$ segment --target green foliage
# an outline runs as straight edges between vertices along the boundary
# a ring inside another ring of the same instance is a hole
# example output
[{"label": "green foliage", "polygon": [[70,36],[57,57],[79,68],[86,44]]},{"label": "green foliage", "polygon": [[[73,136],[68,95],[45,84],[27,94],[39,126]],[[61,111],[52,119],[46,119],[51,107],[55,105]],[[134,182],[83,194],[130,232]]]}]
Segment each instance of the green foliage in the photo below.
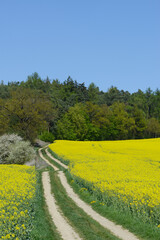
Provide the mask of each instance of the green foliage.
[{"label": "green foliage", "polygon": [[0,99],[0,135],[2,135],[6,133],[8,128],[9,120],[10,119],[6,118],[5,111],[4,112],[5,101],[2,99]]},{"label": "green foliage", "polygon": [[10,132],[14,132],[18,134],[24,138],[29,140],[33,142],[37,135],[39,131],[44,130],[46,129],[50,118],[54,118],[51,116],[53,113],[52,107],[50,102],[46,97],[45,95],[39,92],[29,89],[19,88],[18,90],[14,91],[11,92],[11,98],[7,99],[7,101],[5,101],[1,100],[0,113],[0,126],[2,123],[2,127],[3,125],[4,117],[7,124],[7,126],[4,121],[4,126],[6,130],[6,131]]},{"label": "green foliage", "polygon": [[122,90],[120,91],[116,88],[118,87],[110,86],[112,87],[108,89],[108,90],[104,95],[104,102],[109,106],[116,102],[127,102],[130,98],[130,93],[126,91],[126,92]]},{"label": "green foliage", "polygon": [[28,77],[26,82],[13,82],[6,85],[2,81],[0,85],[0,136],[6,132],[11,133],[15,132],[24,138],[33,142],[39,133],[47,130],[53,134],[55,138],[75,140],[110,140],[153,137],[159,137],[160,109],[160,90],[158,89],[154,92],[149,88],[144,92],[139,89],[137,92],[130,94],[128,91],[120,90],[116,87],[112,86],[106,92],[100,91],[98,87],[92,82],[87,89],[84,83],[80,84],[69,76],[62,84],[57,79],[52,81],[47,77],[45,80],[41,79],[37,72]]},{"label": "green foliage", "polygon": [[123,103],[119,103],[117,102],[110,106],[110,110],[111,112],[109,117],[110,119],[111,124],[109,127],[110,131],[110,135],[111,139],[115,140],[116,139],[128,139],[130,135],[131,132],[133,132],[136,126],[135,127],[135,122],[133,118],[129,117],[129,116],[126,110],[125,111],[125,106]]},{"label": "green foliage", "polygon": [[146,131],[147,137],[154,138],[152,137],[156,138],[154,137],[160,137],[160,124],[158,120],[154,118],[152,118],[147,121],[147,126]]},{"label": "green foliage", "polygon": [[143,138],[144,136],[144,135],[146,128],[146,120],[144,114],[144,112],[140,109],[136,108],[138,107],[136,105],[133,110],[133,117],[135,121],[135,126],[136,124],[134,136],[136,138]]},{"label": "green foliage", "polygon": [[69,110],[57,124],[58,130],[58,138],[62,139],[77,140],[84,140],[87,130],[87,124],[85,118],[85,113],[83,110],[83,105],[81,104],[76,104],[75,106],[70,108]]},{"label": "green foliage", "polygon": [[40,134],[42,135],[39,135],[39,139],[46,142],[53,142],[55,139],[54,135],[50,132],[46,131],[45,131]]},{"label": "green foliage", "polygon": [[99,88],[93,83],[91,83],[88,88],[88,92],[89,100],[90,101],[93,103],[98,103]]},{"label": "green foliage", "polygon": [[4,85],[3,81],[1,81],[0,86],[0,98],[5,99],[9,97],[9,90],[7,86],[5,85]]}]

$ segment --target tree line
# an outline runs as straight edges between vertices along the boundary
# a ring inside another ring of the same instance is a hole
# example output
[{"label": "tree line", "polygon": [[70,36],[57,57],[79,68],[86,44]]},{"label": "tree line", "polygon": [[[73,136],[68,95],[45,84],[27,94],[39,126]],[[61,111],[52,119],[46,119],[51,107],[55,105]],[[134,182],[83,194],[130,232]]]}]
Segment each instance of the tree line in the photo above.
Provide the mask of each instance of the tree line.
[{"label": "tree line", "polygon": [[26,81],[18,82],[10,82],[4,85],[3,80],[0,85],[0,135],[7,133],[16,133],[32,142],[40,135],[47,131],[53,135],[55,139],[82,140],[112,140],[146,138],[160,137],[160,90],[153,91],[149,88],[144,92],[139,89],[137,92],[131,94],[128,91],[120,90],[116,87],[112,86],[105,92],[100,90],[93,82],[87,88],[84,83],[79,83],[70,77],[61,84],[57,79],[51,81],[49,78],[43,79],[36,73],[28,77]]}]

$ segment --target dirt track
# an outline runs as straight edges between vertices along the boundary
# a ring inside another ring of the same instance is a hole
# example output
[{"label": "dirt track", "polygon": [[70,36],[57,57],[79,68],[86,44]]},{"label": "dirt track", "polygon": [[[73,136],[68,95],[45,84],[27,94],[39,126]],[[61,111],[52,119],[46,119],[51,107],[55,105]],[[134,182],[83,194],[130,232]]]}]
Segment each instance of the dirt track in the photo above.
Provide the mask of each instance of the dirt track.
[{"label": "dirt track", "polygon": [[42,179],[43,186],[44,190],[44,194],[47,206],[50,214],[55,225],[56,226],[59,233],[62,237],[65,240],[81,240],[81,238],[79,236],[69,224],[61,212],[54,198],[53,194],[51,194],[51,188],[49,174],[48,172],[43,172]]},{"label": "dirt track", "polygon": [[[78,195],[76,194],[68,183],[66,178],[63,172],[62,171],[58,171],[58,175],[62,184],[70,198],[77,204],[77,206],[81,208],[90,216],[105,228],[109,230],[112,234],[123,240],[138,240],[138,238],[133,234],[127,230],[123,228],[119,225],[117,225],[113,222],[105,218],[92,209],[91,206],[86,203],[80,199]],[[56,167],[43,157],[43,158],[46,162],[56,170],[58,170],[58,168]],[[73,240],[78,238],[71,238],[67,240]],[[42,156],[41,150],[39,150],[39,154]],[[49,157],[53,159],[54,161],[54,159],[49,153]],[[57,160],[56,158],[56,162],[60,162]],[[45,152],[48,154],[48,151]],[[47,194],[46,197],[47,199]]]}]

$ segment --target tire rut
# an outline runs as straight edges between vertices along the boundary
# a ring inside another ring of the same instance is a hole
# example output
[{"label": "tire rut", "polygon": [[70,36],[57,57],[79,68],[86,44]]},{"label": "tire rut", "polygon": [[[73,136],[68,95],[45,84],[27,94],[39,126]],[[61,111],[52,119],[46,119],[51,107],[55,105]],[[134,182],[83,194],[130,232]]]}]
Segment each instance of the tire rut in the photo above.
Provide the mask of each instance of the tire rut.
[{"label": "tire rut", "polygon": [[[76,194],[68,183],[64,173],[61,171],[57,172],[61,182],[61,183],[65,189],[69,197],[76,203],[78,207],[82,208],[84,212],[95,220],[101,225],[108,230],[114,235],[119,238],[123,240],[139,240],[137,237],[126,229],[125,229],[121,226],[116,224],[113,222],[102,216],[91,208],[92,207],[80,199],[78,195]],[[49,157],[53,160],[55,161],[55,159],[47,150],[45,151],[48,156]],[[47,162],[49,162],[49,165],[53,167],[55,170],[55,166],[48,161],[48,160],[43,157],[43,159]],[[62,166],[62,163],[58,160],[56,158],[56,162]],[[66,169],[69,167],[65,166],[65,170]],[[39,151],[41,152],[41,148]],[[57,171],[57,166],[56,169]]]},{"label": "tire rut", "polygon": [[[48,207],[48,210],[51,217],[55,226],[56,226],[57,230],[61,236],[63,240],[82,240],[78,234],[75,231],[64,216],[57,204],[53,194],[51,192],[51,185],[50,181],[49,172],[43,172],[42,175],[42,182],[44,191],[44,195],[47,207]],[[40,157],[44,160],[51,166],[53,167],[52,164],[50,164],[48,160],[44,158],[41,152],[42,151],[39,151]],[[54,170],[58,170],[59,169],[54,166]]]}]

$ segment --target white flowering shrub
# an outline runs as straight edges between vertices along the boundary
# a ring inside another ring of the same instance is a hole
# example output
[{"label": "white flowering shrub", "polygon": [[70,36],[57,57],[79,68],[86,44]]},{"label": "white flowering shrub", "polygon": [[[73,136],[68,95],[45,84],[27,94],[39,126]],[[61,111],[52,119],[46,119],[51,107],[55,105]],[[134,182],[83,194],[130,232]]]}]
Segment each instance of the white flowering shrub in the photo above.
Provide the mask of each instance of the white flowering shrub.
[{"label": "white flowering shrub", "polygon": [[7,160],[7,163],[12,164],[24,164],[26,162],[31,160],[35,158],[35,152],[33,148],[28,141],[21,141],[19,142],[14,143],[16,144],[11,144],[9,148],[10,153],[6,160]]},{"label": "white flowering shrub", "polygon": [[0,137],[0,163],[5,163],[7,158],[8,157],[10,153],[9,148],[10,145],[15,144],[15,142],[19,142],[22,141],[22,138],[19,136],[15,134],[6,134]]},{"label": "white flowering shrub", "polygon": [[3,164],[23,164],[27,161],[29,161],[35,158],[35,152],[33,148],[30,144],[29,142],[23,141],[23,139],[19,136],[15,134],[6,134],[0,137],[0,163]]}]

